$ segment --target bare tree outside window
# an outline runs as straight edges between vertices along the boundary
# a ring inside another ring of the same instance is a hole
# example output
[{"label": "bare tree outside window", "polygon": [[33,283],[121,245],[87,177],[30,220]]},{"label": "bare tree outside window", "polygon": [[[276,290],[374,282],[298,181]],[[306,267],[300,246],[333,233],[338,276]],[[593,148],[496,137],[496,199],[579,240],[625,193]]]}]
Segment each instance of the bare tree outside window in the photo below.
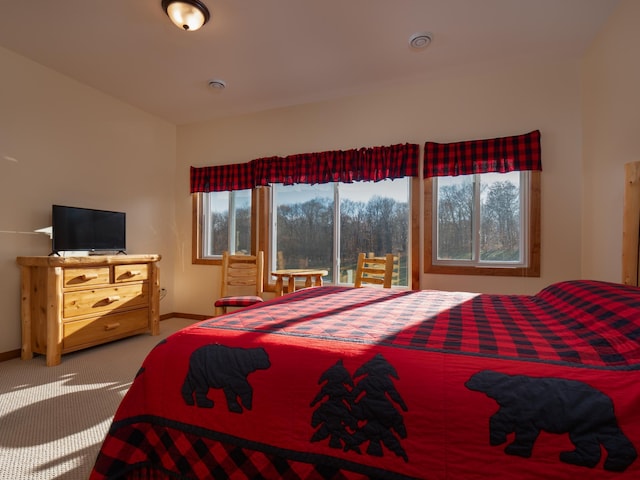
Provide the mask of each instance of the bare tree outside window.
[{"label": "bare tree outside window", "polygon": [[473,208],[474,190],[473,177],[469,176],[461,177],[445,177],[438,180],[438,199],[437,210],[438,240],[437,259],[442,260],[471,260],[473,253],[472,243],[473,235],[472,229],[473,225]]},{"label": "bare tree outside window", "polygon": [[453,177],[442,177],[437,179],[437,257],[438,261],[504,263],[523,263],[523,223],[522,213],[524,209],[521,193],[521,172],[511,172],[507,174],[494,173]]},{"label": "bare tree outside window", "polygon": [[251,190],[245,190],[235,191],[211,192],[206,194],[203,211],[203,252],[207,257],[220,256],[225,250],[233,253],[251,253]]},{"label": "bare tree outside window", "polygon": [[485,187],[482,196],[481,211],[480,259],[488,261],[520,261],[520,235],[520,203],[519,186],[510,181],[497,181]]},{"label": "bare tree outside window", "polygon": [[370,256],[382,256],[392,252],[398,259],[393,285],[406,287],[413,278],[410,254],[410,244],[415,234],[410,231],[411,178],[375,182],[333,183],[314,185],[301,184],[289,185],[273,184],[266,195],[259,194],[257,203],[249,190],[204,193],[199,197],[198,218],[199,243],[196,247],[200,253],[203,262],[218,262],[224,250],[240,253],[251,253],[252,225],[269,225],[261,230],[264,234],[262,248],[267,253],[268,269],[304,268],[328,270],[328,274],[324,279],[326,283],[353,284],[358,254],[363,252]]},{"label": "bare tree outside window", "polygon": [[[377,182],[358,182],[351,184],[334,183],[319,185],[274,186],[274,209],[277,213],[273,242],[276,247],[276,261],[278,268],[321,268],[330,271],[325,281],[352,284],[359,252],[363,252],[375,256],[393,253],[399,257],[399,274],[396,284],[407,286],[409,277],[407,263],[409,231],[409,183],[407,179]],[[335,198],[340,199],[336,207]]]}]

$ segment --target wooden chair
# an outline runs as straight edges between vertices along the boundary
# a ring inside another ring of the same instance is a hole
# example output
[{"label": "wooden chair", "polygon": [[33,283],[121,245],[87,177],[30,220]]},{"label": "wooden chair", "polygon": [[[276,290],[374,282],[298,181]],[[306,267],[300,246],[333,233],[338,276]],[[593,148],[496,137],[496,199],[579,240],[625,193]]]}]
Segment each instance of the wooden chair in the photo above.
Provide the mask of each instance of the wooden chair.
[{"label": "wooden chair", "polygon": [[261,250],[255,255],[232,255],[225,251],[222,257],[222,284],[220,297],[215,303],[215,314],[216,316],[226,313],[228,307],[246,307],[263,301],[262,294],[263,294],[264,254]]},{"label": "wooden chair", "polygon": [[382,285],[385,288],[391,288],[396,260],[395,254],[387,254],[383,257],[368,257],[363,253],[359,253],[355,277],[354,287],[358,288],[366,284]]}]

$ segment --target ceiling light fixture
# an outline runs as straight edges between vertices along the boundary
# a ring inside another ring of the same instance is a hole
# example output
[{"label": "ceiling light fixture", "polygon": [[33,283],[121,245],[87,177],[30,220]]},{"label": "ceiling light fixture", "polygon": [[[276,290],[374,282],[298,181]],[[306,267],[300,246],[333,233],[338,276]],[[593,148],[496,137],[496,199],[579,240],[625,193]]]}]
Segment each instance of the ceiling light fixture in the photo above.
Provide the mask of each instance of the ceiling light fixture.
[{"label": "ceiling light fixture", "polygon": [[409,39],[409,44],[411,48],[418,49],[422,49],[428,47],[432,40],[432,33],[428,32],[423,33],[416,33],[412,35]]},{"label": "ceiling light fixture", "polygon": [[210,14],[205,4],[198,0],[162,0],[162,7],[167,15],[176,26],[186,31],[196,31],[210,20]]}]

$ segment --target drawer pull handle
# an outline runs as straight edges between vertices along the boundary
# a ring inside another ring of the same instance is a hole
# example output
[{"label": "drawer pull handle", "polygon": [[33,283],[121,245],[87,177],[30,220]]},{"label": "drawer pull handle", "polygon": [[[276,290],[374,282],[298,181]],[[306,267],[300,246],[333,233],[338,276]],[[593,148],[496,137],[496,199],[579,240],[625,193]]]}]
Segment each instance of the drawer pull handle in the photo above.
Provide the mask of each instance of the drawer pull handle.
[{"label": "drawer pull handle", "polygon": [[120,327],[120,323],[118,322],[112,322],[114,323],[105,324],[104,329],[106,331],[108,331],[116,329]]},{"label": "drawer pull handle", "polygon": [[97,273],[87,273],[82,275],[81,276],[80,278],[85,281],[99,278]]},{"label": "drawer pull handle", "polygon": [[118,295],[112,295],[114,296],[110,296],[105,299],[108,304],[113,303],[120,300],[120,296]]},{"label": "drawer pull handle", "polygon": [[141,271],[139,270],[130,270],[126,272],[126,275],[130,277],[136,276],[141,274]]}]

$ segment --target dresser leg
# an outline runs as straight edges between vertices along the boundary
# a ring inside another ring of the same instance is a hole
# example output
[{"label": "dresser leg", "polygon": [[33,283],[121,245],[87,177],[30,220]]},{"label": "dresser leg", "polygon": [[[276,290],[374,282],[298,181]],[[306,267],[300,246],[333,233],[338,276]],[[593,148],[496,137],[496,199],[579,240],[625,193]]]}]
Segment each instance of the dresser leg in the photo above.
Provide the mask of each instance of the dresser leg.
[{"label": "dresser leg", "polygon": [[47,348],[46,359],[46,366],[50,367],[53,366],[59,365],[61,362],[61,357],[60,353],[55,352],[55,349],[51,348]]},{"label": "dresser leg", "polygon": [[47,366],[54,366],[60,364],[63,338],[62,312],[63,296],[63,275],[61,267],[48,268],[47,275],[47,310],[46,314],[47,330],[46,362]]},{"label": "dresser leg", "polygon": [[21,269],[21,329],[22,339],[21,360],[29,360],[33,358],[32,343],[32,330],[31,307],[31,267],[22,266]]}]

